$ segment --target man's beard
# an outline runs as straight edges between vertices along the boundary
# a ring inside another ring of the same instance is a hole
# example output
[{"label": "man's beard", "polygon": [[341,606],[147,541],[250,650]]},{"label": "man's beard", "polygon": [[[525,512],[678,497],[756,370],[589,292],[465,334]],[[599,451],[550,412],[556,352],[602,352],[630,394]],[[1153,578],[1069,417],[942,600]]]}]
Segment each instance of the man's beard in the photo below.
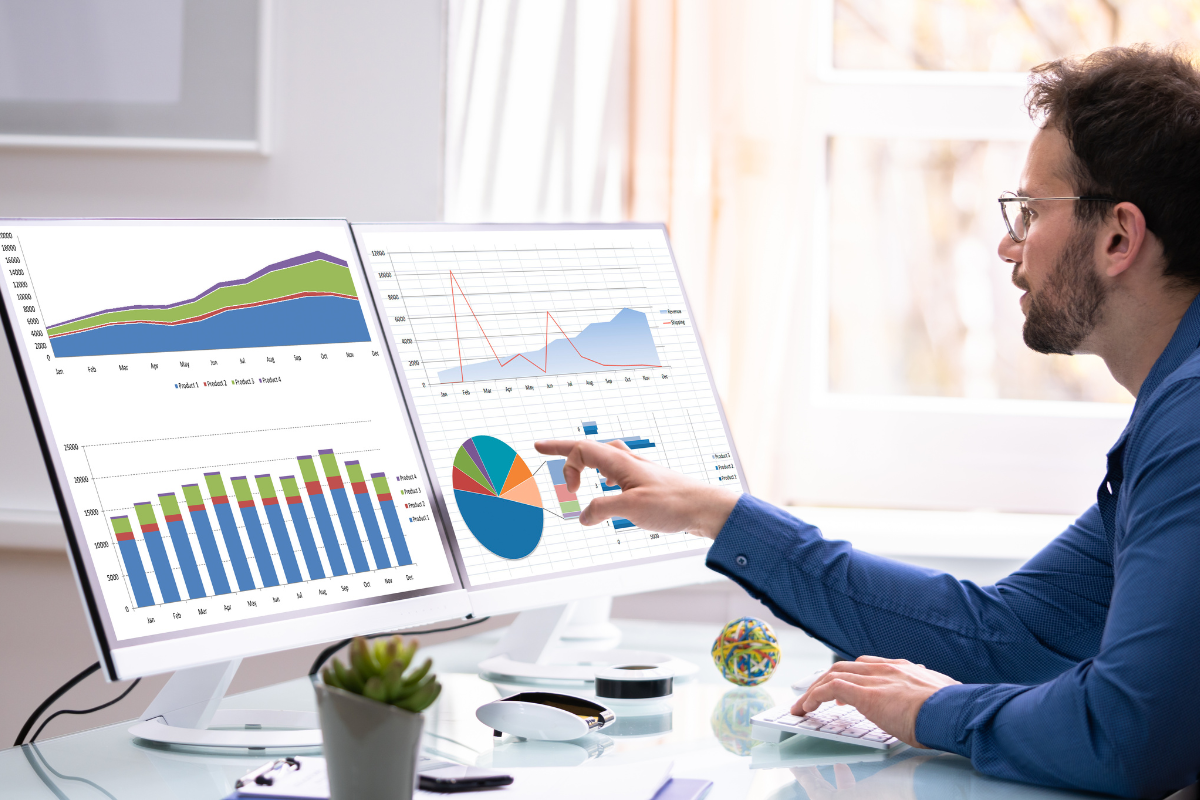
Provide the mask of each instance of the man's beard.
[{"label": "man's beard", "polygon": [[1080,230],[1071,236],[1042,289],[1035,293],[1024,278],[1018,276],[1014,267],[1013,283],[1029,293],[1029,305],[1023,329],[1023,338],[1026,345],[1034,351],[1045,354],[1074,354],[1100,321],[1107,290],[1094,270],[1093,251],[1093,238],[1090,231]]}]

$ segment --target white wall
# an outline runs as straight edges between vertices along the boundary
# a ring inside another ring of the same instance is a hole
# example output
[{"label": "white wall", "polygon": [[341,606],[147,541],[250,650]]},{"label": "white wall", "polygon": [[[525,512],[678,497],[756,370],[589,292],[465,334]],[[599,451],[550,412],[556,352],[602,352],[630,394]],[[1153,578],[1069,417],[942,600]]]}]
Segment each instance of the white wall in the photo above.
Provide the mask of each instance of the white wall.
[{"label": "white wall", "polygon": [[[0,216],[295,217],[345,217],[355,220],[433,220],[441,217],[443,86],[445,36],[443,0],[275,0],[269,30],[269,156],[253,155],[40,149],[0,149]],[[54,502],[7,347],[0,349],[0,543],[36,544],[39,538],[61,535],[53,521]]]}]

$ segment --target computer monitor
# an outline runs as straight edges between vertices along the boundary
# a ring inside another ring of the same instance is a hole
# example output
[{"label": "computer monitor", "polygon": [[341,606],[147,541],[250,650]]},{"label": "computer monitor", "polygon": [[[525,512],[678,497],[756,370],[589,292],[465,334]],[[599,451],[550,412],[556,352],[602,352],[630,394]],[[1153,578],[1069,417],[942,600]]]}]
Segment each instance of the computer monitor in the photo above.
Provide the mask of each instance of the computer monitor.
[{"label": "computer monitor", "polygon": [[[645,532],[623,518],[585,529],[576,519],[590,499],[621,491],[592,470],[575,494],[567,490],[560,458],[538,455],[533,442],[553,438],[623,440],[636,454],[715,486],[744,491],[742,472],[663,224],[352,224],[401,373],[403,389],[446,522],[454,559],[477,616],[550,606],[578,599],[639,592],[720,579],[703,565],[709,541],[686,533]],[[561,622],[552,614],[528,621],[524,645],[515,634],[484,671],[523,678],[590,678],[595,668],[549,669],[528,662],[545,661],[546,627]]]},{"label": "computer monitor", "polygon": [[[0,246],[4,259],[3,319],[65,526],[72,563],[105,674],[115,680],[233,661],[245,656],[464,616],[471,611],[439,519],[428,507],[433,488],[416,447],[391,355],[349,228],[345,220],[32,220],[0,219]],[[208,669],[209,681],[227,685],[232,670]]]}]

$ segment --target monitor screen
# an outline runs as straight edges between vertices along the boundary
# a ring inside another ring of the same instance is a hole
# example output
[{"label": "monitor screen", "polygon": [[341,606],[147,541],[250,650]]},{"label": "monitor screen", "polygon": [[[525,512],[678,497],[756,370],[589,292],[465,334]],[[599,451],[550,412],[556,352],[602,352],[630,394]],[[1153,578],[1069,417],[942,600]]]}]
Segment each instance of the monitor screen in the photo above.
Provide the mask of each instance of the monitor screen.
[{"label": "monitor screen", "polygon": [[343,221],[0,221],[6,328],[51,471],[94,633],[110,677],[128,677],[465,614],[470,611],[437,517],[392,361],[347,223]]},{"label": "monitor screen", "polygon": [[[532,446],[539,439],[620,440],[640,456],[713,485],[742,491],[741,472],[667,238],[662,225],[436,225],[354,224],[355,237],[374,286],[380,314],[389,327],[406,394],[447,510],[464,584],[474,593],[558,577],[573,577],[635,565],[653,565],[649,579],[629,591],[669,584],[670,562],[689,557],[699,563],[710,542],[688,534],[645,531],[620,517],[586,529],[576,519],[591,499],[622,491],[589,469],[577,493],[567,490],[562,459],[539,455]],[[595,580],[572,580],[562,597],[622,593],[605,575]],[[535,597],[524,595],[518,601],[482,609],[492,612],[531,605]],[[560,598],[542,594],[542,606]]]}]

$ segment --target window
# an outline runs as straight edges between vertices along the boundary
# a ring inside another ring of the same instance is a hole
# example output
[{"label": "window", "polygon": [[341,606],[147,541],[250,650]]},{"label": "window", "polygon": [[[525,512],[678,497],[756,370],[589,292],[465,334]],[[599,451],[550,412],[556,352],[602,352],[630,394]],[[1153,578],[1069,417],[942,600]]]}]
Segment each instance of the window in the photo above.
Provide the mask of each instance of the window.
[{"label": "window", "polygon": [[1200,17],[1186,0],[764,0],[748,3],[669,0],[549,1],[539,4],[456,0],[452,5],[446,212],[450,219],[592,220],[621,218],[666,222],[752,490],[773,502],[807,505],[1077,513],[1093,502],[1107,451],[1125,423],[1133,401],[1095,357],[1041,357],[1023,347],[1017,289],[995,251],[1003,230],[995,198],[1015,186],[1034,127],[1023,108],[1028,68],[1051,58],[1133,41],[1200,42]]}]

